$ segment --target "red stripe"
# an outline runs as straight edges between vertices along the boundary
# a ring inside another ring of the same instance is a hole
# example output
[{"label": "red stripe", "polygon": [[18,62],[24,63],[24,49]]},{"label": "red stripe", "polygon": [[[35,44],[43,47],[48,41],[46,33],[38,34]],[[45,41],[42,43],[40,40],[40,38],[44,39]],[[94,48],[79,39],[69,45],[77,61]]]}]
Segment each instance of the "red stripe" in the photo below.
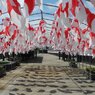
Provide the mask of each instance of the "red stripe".
[{"label": "red stripe", "polygon": [[35,4],[35,0],[24,0],[24,1],[28,7],[28,11],[29,15],[31,14],[34,8]]},{"label": "red stripe", "polygon": [[16,13],[20,15],[21,15],[21,13],[19,9],[20,9],[20,5],[17,0],[13,0],[13,2],[14,2],[16,6],[13,6],[11,5]]},{"label": "red stripe", "polygon": [[7,0],[7,5],[8,13],[10,14],[12,10],[12,7],[9,0]]}]

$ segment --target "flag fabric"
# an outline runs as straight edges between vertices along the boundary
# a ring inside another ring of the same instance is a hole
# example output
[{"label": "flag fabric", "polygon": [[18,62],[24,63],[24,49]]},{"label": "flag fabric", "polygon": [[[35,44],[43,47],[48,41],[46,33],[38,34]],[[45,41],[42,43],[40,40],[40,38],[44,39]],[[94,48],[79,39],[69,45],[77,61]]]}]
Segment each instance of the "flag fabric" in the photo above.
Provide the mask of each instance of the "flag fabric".
[{"label": "flag fabric", "polygon": [[0,17],[2,14],[2,10],[0,10]]},{"label": "flag fabric", "polygon": [[35,0],[24,0],[24,11],[23,11],[26,17],[30,15],[32,12],[34,8],[35,4]]},{"label": "flag fabric", "polygon": [[[51,46],[55,49],[63,51],[67,54],[78,54],[76,53],[89,55],[95,56],[95,13],[88,7],[84,1],[85,0],[62,0],[62,1],[59,5],[54,15],[54,22],[53,20],[51,31],[49,35],[51,37],[49,37],[45,34],[47,34],[46,26],[47,22],[45,20],[41,20],[37,28],[34,28],[29,22],[29,16],[32,15],[33,10],[35,6],[35,3],[38,3],[37,4],[41,10],[42,11],[43,0],[24,0],[24,4],[23,9],[18,1],[19,0],[6,0],[5,4],[2,0],[0,1],[0,5],[4,5],[3,6],[7,4],[7,10],[9,14],[9,16],[11,17],[2,19],[2,29],[0,29],[0,53],[2,53],[4,54],[9,51],[9,53],[15,52],[16,54],[21,52],[23,53],[28,52],[28,51],[37,47],[43,47],[47,45]],[[95,8],[95,1],[93,0],[89,0],[90,4],[92,4],[93,8]],[[0,9],[0,18],[3,14],[3,11],[4,10]]]},{"label": "flag fabric", "polygon": [[10,5],[17,14],[21,15],[21,8],[19,2],[16,0],[7,0],[8,3],[10,3]]},{"label": "flag fabric", "polygon": [[36,0],[37,3],[40,9],[43,11],[43,0]]}]

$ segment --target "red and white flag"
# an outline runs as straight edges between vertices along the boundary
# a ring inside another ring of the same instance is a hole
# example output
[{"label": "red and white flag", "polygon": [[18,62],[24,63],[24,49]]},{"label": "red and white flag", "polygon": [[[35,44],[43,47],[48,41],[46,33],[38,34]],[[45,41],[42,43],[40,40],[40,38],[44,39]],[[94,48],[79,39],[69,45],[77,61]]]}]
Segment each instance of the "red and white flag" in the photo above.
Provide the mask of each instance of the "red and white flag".
[{"label": "red and white flag", "polygon": [[10,5],[17,14],[21,15],[21,8],[19,2],[16,0],[8,0],[6,1],[10,3]]},{"label": "red and white flag", "polygon": [[35,4],[35,0],[24,0],[24,5],[23,12],[25,17],[28,17],[32,12],[34,8]]},{"label": "red and white flag", "polygon": [[0,10],[0,17],[2,14],[2,10]]},{"label": "red and white flag", "polygon": [[43,10],[43,0],[36,0],[37,3],[41,10]]}]

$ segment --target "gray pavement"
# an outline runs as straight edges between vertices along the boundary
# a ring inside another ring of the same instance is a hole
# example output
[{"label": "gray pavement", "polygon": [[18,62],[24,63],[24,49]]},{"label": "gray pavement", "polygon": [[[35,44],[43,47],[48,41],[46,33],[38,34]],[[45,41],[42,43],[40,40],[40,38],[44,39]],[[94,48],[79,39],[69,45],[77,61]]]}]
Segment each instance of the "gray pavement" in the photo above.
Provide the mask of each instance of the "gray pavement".
[{"label": "gray pavement", "polygon": [[95,82],[88,80],[84,74],[78,69],[76,69],[70,68],[68,62],[64,62],[64,61],[58,59],[58,56],[57,56],[53,54],[39,54],[38,57],[39,61],[35,60],[35,63],[33,60],[33,62],[31,61],[25,64],[22,64],[20,67],[13,71],[9,72],[8,72],[7,76],[1,79],[0,78],[0,83],[2,83],[2,86],[0,88],[0,95],[95,95]]}]

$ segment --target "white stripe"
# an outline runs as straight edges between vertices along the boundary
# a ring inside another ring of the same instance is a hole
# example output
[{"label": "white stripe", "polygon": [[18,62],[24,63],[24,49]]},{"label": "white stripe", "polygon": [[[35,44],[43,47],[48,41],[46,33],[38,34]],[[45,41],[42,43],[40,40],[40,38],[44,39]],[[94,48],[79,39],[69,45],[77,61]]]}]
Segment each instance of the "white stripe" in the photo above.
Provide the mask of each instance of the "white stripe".
[{"label": "white stripe", "polygon": [[13,0],[9,0],[11,5],[14,6],[16,6]]},{"label": "white stripe", "polygon": [[23,11],[24,18],[25,16],[27,18],[29,16],[28,9],[29,11],[28,7],[26,3],[24,3],[24,6],[22,11]]},{"label": "white stripe", "polygon": [[95,33],[95,18],[92,22],[91,26],[93,27],[91,27],[93,32]]},{"label": "white stripe", "polygon": [[13,9],[11,12],[11,19],[14,24],[18,26],[18,29],[22,30],[25,29],[25,25],[26,21],[25,17],[18,15]]},{"label": "white stripe", "polygon": [[36,0],[36,2],[37,2],[39,7],[40,7],[41,10],[43,10],[43,0]]}]

